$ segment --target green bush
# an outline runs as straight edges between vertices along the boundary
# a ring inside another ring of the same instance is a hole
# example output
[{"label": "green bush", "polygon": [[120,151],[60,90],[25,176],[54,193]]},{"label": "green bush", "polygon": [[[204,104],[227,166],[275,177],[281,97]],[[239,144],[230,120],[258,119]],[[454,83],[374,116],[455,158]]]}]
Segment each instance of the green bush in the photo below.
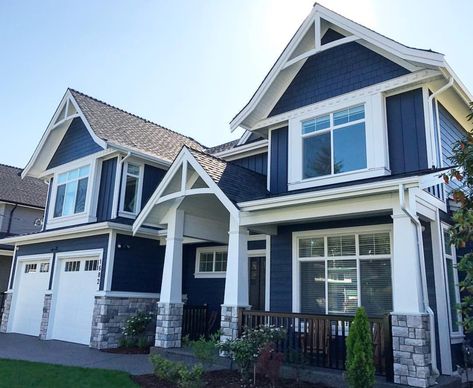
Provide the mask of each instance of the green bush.
[{"label": "green bush", "polygon": [[191,349],[199,362],[206,366],[211,366],[215,361],[218,355],[218,350],[217,346],[219,343],[220,333],[218,332],[211,336],[208,340],[202,336],[198,340],[190,342]]},{"label": "green bush", "polygon": [[349,334],[346,340],[347,349],[346,372],[346,378],[348,383],[351,388],[366,388],[373,387],[375,382],[375,370],[373,356],[373,344],[369,321],[364,308],[360,307],[357,311],[354,319],[350,327]]},{"label": "green bush", "polygon": [[126,320],[125,325],[122,329],[123,336],[120,341],[120,347],[131,347],[136,346],[144,348],[149,345],[145,336],[146,330],[153,319],[153,313],[138,312],[138,313],[130,317]]},{"label": "green bush", "polygon": [[178,371],[179,378],[178,383],[179,388],[198,388],[202,386],[202,377],[204,370],[201,365],[196,365],[191,368],[187,368],[186,366],[182,366]]},{"label": "green bush", "polygon": [[160,379],[173,384],[180,388],[197,388],[202,386],[202,376],[204,371],[203,367],[199,364],[192,367],[188,367],[184,363],[171,361],[159,355],[152,355],[150,359],[154,367],[154,374]]}]

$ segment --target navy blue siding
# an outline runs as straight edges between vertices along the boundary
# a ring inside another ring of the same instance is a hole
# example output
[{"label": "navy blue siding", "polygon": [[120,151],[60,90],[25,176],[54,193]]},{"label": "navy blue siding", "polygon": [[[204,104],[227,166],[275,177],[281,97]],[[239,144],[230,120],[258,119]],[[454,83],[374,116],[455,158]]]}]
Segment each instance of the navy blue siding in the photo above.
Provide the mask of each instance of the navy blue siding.
[{"label": "navy blue siding", "polygon": [[456,119],[439,103],[438,105],[439,111],[439,115],[441,135],[441,143],[442,159],[445,166],[451,166],[451,162],[449,158],[453,155],[453,147],[456,142],[466,137],[466,131]]},{"label": "navy blue siding", "polygon": [[257,250],[266,249],[266,240],[257,240],[253,241],[248,241],[248,250]]},{"label": "navy blue siding", "polygon": [[196,257],[196,247],[211,246],[214,244],[186,244],[183,248],[183,294],[187,294],[187,303],[191,305],[199,305],[208,304],[210,311],[220,311],[220,307],[223,303],[224,298],[225,282],[224,278],[194,278]]},{"label": "navy blue siding", "polygon": [[115,182],[117,163],[117,158],[105,160],[102,164],[102,168],[100,182],[99,193],[97,207],[97,220],[102,221],[111,219],[112,215],[112,210]]},{"label": "navy blue siding", "polygon": [[389,97],[386,100],[387,117],[389,152],[390,168],[392,174],[398,174],[409,172],[417,171],[429,168],[427,158],[423,101],[422,89],[415,89],[415,90]]},{"label": "navy blue siding", "polygon": [[232,163],[251,170],[264,175],[267,175],[267,164],[268,156],[267,152],[235,160],[232,160]]},{"label": "navy blue siding", "polygon": [[[100,285],[100,290],[103,289],[104,276],[107,263],[108,241],[110,235],[107,234],[93,236],[80,238],[59,240],[35,244],[20,246],[17,252],[18,256],[32,255],[50,253],[64,252],[97,249],[103,249],[103,255]],[[54,266],[51,267],[50,286],[51,288],[51,281],[54,274]],[[16,265],[16,259],[14,264]]]},{"label": "navy blue siding", "polygon": [[332,29],[328,29],[321,39],[321,43],[322,45],[327,44],[340,39],[344,38],[345,36],[337,32]]},{"label": "navy blue siding", "polygon": [[382,56],[355,42],[351,42],[330,49],[309,57],[271,112],[268,116],[273,116],[362,88],[410,73],[409,71]]},{"label": "navy blue siding", "polygon": [[166,171],[149,165],[145,165],[144,170],[144,176],[142,196],[141,206],[142,210],[154,192],[166,173]]},{"label": "navy blue siding", "polygon": [[80,118],[75,118],[71,123],[50,162],[47,169],[52,168],[92,154],[102,150],[102,148],[93,140],[84,124]]},{"label": "navy blue siding", "polygon": [[274,194],[287,192],[288,168],[288,127],[277,129],[271,132],[270,177],[270,192]]},{"label": "navy blue siding", "polygon": [[298,231],[327,229],[371,225],[392,223],[391,216],[380,216],[361,219],[345,220],[341,220],[307,224],[300,224],[283,226],[279,226],[277,235],[271,237],[270,301],[270,305],[271,311],[284,312],[291,312],[292,310],[292,244],[292,233]]},{"label": "navy blue siding", "polygon": [[117,291],[140,292],[159,293],[161,288],[161,284],[164,261],[165,247],[160,245],[158,240],[153,240],[125,235],[117,234],[115,250],[115,254],[112,281],[112,290]]}]

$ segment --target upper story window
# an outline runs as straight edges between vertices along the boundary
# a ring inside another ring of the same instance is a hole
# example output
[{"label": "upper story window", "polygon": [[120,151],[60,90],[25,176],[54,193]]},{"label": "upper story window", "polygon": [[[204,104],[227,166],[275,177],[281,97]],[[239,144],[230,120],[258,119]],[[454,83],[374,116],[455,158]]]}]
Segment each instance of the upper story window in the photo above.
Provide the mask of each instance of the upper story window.
[{"label": "upper story window", "polygon": [[140,165],[127,162],[124,167],[124,171],[120,209],[121,212],[127,214],[135,215],[139,212],[141,205],[141,199],[142,173],[143,167]]},{"label": "upper story window", "polygon": [[303,164],[303,179],[333,175],[367,168],[366,138],[365,127],[365,105],[359,105],[311,119],[302,122]]},{"label": "upper story window", "polygon": [[88,165],[59,174],[57,178],[56,189],[56,197],[54,211],[54,218],[59,217],[68,216],[85,212],[87,192],[90,170],[90,166]]}]

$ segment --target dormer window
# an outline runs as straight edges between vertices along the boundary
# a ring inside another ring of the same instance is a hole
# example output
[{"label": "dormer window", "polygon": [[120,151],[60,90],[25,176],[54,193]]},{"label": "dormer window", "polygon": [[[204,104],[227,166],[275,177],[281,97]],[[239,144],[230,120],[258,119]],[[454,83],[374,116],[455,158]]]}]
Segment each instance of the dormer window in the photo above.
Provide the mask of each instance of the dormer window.
[{"label": "dormer window", "polygon": [[120,207],[120,214],[124,216],[133,216],[137,214],[141,208],[141,196],[143,169],[142,165],[126,162],[124,168],[124,173],[122,183],[122,191]]},{"label": "dormer window", "polygon": [[303,179],[327,176],[364,169],[367,167],[365,120],[365,110],[364,105],[359,105],[308,120],[302,121],[301,132],[303,141]]},{"label": "dormer window", "polygon": [[56,197],[54,211],[54,218],[68,216],[83,213],[85,212],[88,185],[90,170],[90,166],[88,165],[62,173],[57,176],[56,191]]}]

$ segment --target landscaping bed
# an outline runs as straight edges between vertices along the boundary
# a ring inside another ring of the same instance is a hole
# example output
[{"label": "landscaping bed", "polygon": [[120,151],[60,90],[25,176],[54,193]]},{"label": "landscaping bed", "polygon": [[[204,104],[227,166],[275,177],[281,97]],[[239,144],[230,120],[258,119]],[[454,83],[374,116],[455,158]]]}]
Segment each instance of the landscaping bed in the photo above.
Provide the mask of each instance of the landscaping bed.
[{"label": "landscaping bed", "polygon": [[[218,371],[213,371],[205,372],[202,377],[202,386],[210,388],[219,388],[223,387],[228,388],[242,388],[241,374],[237,371],[233,370],[220,370]],[[152,388],[156,387],[163,388],[175,388],[176,384],[158,379],[153,373],[148,375],[132,376],[133,381],[140,386],[146,388]],[[313,387],[326,388],[329,386],[322,384],[314,384],[302,381],[298,382],[294,380],[279,379],[275,386],[279,388],[309,388]],[[271,388],[272,386],[270,381],[266,378],[262,376],[257,376],[256,385],[254,388]]]}]

